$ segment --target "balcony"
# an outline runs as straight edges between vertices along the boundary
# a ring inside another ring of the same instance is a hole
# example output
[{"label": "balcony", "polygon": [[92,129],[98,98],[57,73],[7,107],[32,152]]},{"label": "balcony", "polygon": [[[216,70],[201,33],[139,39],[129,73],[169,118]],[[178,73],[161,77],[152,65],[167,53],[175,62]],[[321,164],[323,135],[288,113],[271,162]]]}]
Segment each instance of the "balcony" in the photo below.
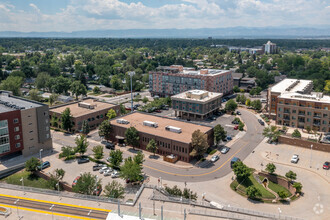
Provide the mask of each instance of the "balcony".
[{"label": "balcony", "polygon": [[305,116],[305,112],[299,112],[298,115],[301,116]]},{"label": "balcony", "polygon": [[284,111],[284,114],[290,114],[290,111]]},{"label": "balcony", "polygon": [[290,121],[290,118],[288,117],[284,117],[283,120],[287,120]]},{"label": "balcony", "polygon": [[314,114],[314,116],[312,117],[317,118],[321,118],[323,116],[320,114]]}]

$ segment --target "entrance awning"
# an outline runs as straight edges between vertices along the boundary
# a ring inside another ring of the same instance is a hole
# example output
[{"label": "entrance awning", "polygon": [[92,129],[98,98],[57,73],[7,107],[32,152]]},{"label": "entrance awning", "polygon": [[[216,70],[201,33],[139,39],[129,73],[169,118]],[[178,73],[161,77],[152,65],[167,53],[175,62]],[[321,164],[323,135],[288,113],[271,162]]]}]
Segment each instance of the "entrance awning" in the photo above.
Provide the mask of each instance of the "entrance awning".
[{"label": "entrance awning", "polygon": [[121,136],[115,136],[116,139],[120,140],[124,140],[125,138]]}]

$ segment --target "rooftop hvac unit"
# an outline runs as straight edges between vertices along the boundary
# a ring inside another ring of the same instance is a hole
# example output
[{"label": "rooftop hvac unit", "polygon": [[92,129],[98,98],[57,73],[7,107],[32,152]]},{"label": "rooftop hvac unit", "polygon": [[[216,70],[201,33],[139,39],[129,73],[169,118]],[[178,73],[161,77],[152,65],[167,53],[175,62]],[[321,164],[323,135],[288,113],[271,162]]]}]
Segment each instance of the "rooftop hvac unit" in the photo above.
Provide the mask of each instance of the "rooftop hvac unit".
[{"label": "rooftop hvac unit", "polygon": [[174,132],[177,133],[181,133],[182,132],[181,128],[176,127],[172,126],[167,126],[164,128],[168,131]]},{"label": "rooftop hvac unit", "polygon": [[120,124],[129,124],[129,121],[124,119],[117,119],[116,122]]},{"label": "rooftop hvac unit", "polygon": [[158,126],[158,124],[154,122],[148,121],[143,121],[143,125],[146,126],[157,128]]},{"label": "rooftop hvac unit", "polygon": [[96,105],[94,104],[83,102],[79,102],[78,104],[78,108],[79,107],[90,109],[94,109]]}]

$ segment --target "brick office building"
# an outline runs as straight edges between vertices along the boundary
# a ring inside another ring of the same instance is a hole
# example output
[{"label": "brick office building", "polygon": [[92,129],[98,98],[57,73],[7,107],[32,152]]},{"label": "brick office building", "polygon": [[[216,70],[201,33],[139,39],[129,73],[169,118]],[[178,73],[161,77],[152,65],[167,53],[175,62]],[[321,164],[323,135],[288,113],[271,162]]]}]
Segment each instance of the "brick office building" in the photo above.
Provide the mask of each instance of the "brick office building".
[{"label": "brick office building", "polygon": [[95,129],[106,119],[107,119],[106,115],[110,109],[114,109],[117,115],[120,115],[120,106],[112,104],[106,102],[102,102],[95,99],[87,98],[82,101],[78,101],[73,103],[66,104],[54,107],[50,109],[50,117],[51,121],[54,116],[58,122],[58,126],[57,127],[61,128],[61,115],[66,108],[69,108],[72,116],[72,120],[73,126],[72,130],[75,132],[81,131],[83,121],[86,120],[88,123],[91,129]]},{"label": "brick office building", "polygon": [[153,139],[157,142],[158,149],[157,153],[161,155],[170,155],[172,154],[178,156],[179,160],[187,162],[191,161],[190,153],[192,150],[191,142],[192,134],[195,130],[199,130],[207,135],[208,144],[210,145],[214,144],[213,129],[212,127],[181,121],[139,112],[134,112],[118,119],[114,119],[110,122],[114,131],[111,132],[111,140],[115,142],[120,142],[124,140],[126,128],[135,127],[139,131],[140,143],[140,148],[144,150],[151,139]]},{"label": "brick office building", "polygon": [[40,149],[52,149],[52,142],[49,125],[49,110],[47,105],[18,97],[12,96],[10,92],[0,91],[0,157],[14,153],[20,153],[26,156],[32,155],[39,152]]},{"label": "brick office building", "polygon": [[330,132],[330,96],[327,96],[321,93],[312,92],[313,86],[313,82],[310,80],[285,79],[268,89],[268,108],[269,116],[276,121],[277,124],[293,127],[302,128],[310,127],[311,129],[323,132]]},{"label": "brick office building", "polygon": [[169,67],[158,67],[156,71],[149,73],[149,90],[152,96],[156,95],[162,97],[170,96],[184,92],[190,90],[205,90],[211,92],[223,93],[225,95],[232,93],[233,87],[233,82],[232,71],[228,70],[206,69],[199,70],[195,70],[192,68],[185,68],[182,66],[177,65],[173,65]]},{"label": "brick office building", "polygon": [[171,97],[172,103],[172,107],[175,112],[175,116],[179,116],[183,118],[187,118],[195,120],[202,120],[207,117],[210,116],[221,107],[221,102],[222,94],[218,93],[210,92],[202,90],[192,90],[185,92],[172,96]]}]

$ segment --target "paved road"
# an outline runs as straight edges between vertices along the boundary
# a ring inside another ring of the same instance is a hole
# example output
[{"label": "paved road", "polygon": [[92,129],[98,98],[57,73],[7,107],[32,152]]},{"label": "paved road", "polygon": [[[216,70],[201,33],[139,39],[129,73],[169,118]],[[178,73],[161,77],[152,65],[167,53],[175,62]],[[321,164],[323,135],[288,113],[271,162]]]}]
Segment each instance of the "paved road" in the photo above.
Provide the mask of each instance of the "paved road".
[{"label": "paved road", "polygon": [[231,172],[230,161],[234,156],[238,157],[243,161],[254,149],[263,139],[262,130],[263,132],[263,127],[258,123],[257,119],[254,114],[246,110],[241,110],[242,115],[241,116],[247,126],[247,132],[243,137],[239,139],[231,146],[231,150],[225,155],[220,155],[220,159],[214,163],[208,163],[208,165],[203,168],[198,167],[182,169],[171,166],[167,166],[163,164],[155,163],[150,160],[146,160],[144,164],[144,172],[151,176],[158,177],[162,177],[162,179],[166,180],[182,182],[199,182],[211,180],[223,177],[224,176]]},{"label": "paved road", "polygon": [[7,196],[1,195],[0,198],[0,203],[18,207],[22,207],[26,208],[35,209],[41,210],[49,212],[60,213],[70,215],[79,216],[96,219],[106,219],[108,214],[111,210],[101,210],[93,208],[75,206],[66,204],[56,203],[54,204],[50,202],[36,200],[32,200],[27,198],[16,198],[12,196]]}]

